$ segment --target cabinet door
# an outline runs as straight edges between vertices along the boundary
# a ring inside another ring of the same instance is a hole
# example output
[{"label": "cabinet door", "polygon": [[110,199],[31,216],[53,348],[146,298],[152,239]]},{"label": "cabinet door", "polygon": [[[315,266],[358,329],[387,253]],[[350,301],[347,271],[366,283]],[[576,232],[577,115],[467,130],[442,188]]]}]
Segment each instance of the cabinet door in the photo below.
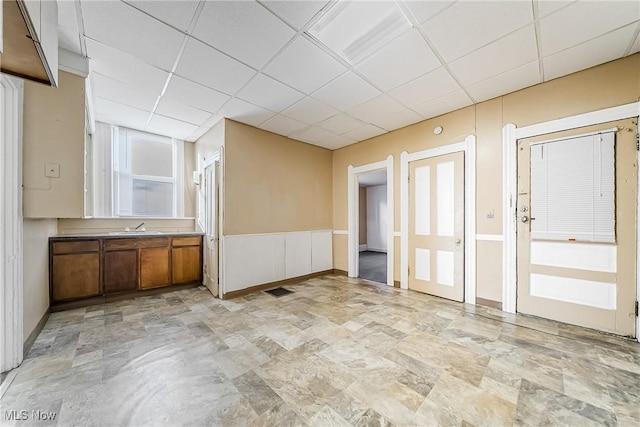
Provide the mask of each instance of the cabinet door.
[{"label": "cabinet door", "polygon": [[202,280],[202,269],[201,246],[185,246],[185,247],[172,248],[172,283],[177,284],[183,283],[198,282]]},{"label": "cabinet door", "polygon": [[169,251],[169,247],[163,247],[161,248],[149,248],[141,249],[140,260],[140,289],[146,289],[160,287],[169,285],[170,281],[169,266],[170,268]]},{"label": "cabinet door", "polygon": [[100,294],[100,270],[99,253],[94,253],[54,255],[52,258],[52,295],[53,301],[60,301],[95,296]]},{"label": "cabinet door", "polygon": [[138,281],[138,258],[137,250],[110,251],[104,252],[104,293],[110,293],[128,291],[132,291],[137,289]]}]

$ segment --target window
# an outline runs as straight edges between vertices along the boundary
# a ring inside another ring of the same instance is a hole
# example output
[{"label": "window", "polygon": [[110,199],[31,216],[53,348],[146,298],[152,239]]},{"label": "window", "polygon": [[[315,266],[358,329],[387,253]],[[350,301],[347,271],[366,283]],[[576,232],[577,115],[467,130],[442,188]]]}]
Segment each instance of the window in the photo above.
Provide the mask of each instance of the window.
[{"label": "window", "polygon": [[183,215],[182,163],[184,155],[182,142],[171,138],[97,122],[94,138],[94,168],[94,216],[137,217],[175,217]]},{"label": "window", "polygon": [[531,211],[532,221],[531,228],[532,238],[548,240],[568,240],[615,243],[615,132],[599,134],[537,144],[531,147]]}]

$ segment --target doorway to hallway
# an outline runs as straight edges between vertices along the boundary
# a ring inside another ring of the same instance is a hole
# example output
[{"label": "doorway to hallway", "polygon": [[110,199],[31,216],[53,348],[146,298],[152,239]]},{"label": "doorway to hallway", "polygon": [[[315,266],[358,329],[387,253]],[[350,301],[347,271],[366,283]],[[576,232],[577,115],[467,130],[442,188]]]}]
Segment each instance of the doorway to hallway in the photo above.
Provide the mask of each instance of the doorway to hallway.
[{"label": "doorway to hallway", "polygon": [[358,256],[358,277],[381,283],[387,283],[387,260],[388,240],[387,233],[388,227],[387,202],[387,173],[385,169],[364,173],[358,176],[358,206],[359,214],[358,241],[359,245]]}]

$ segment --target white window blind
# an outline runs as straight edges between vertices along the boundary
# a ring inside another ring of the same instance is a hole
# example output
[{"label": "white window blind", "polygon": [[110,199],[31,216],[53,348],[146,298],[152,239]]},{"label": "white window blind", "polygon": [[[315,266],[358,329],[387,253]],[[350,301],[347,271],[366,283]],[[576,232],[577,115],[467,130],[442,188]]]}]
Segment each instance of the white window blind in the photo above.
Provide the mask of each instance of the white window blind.
[{"label": "white window blind", "polygon": [[615,132],[606,133],[586,136],[538,144],[531,146],[531,239],[550,240],[569,240],[615,243]]}]

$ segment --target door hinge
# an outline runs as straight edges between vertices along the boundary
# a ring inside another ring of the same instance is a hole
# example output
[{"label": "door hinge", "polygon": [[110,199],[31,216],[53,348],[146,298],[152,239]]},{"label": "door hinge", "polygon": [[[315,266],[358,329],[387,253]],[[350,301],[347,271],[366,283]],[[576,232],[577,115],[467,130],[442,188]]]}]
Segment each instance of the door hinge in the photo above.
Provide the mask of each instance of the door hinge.
[{"label": "door hinge", "polygon": [[410,182],[410,173],[407,178],[408,182]]},{"label": "door hinge", "polygon": [[411,270],[409,265],[408,270],[408,276],[410,276]]},{"label": "door hinge", "polygon": [[639,317],[639,303],[637,300],[635,303],[635,316],[638,317]]}]

